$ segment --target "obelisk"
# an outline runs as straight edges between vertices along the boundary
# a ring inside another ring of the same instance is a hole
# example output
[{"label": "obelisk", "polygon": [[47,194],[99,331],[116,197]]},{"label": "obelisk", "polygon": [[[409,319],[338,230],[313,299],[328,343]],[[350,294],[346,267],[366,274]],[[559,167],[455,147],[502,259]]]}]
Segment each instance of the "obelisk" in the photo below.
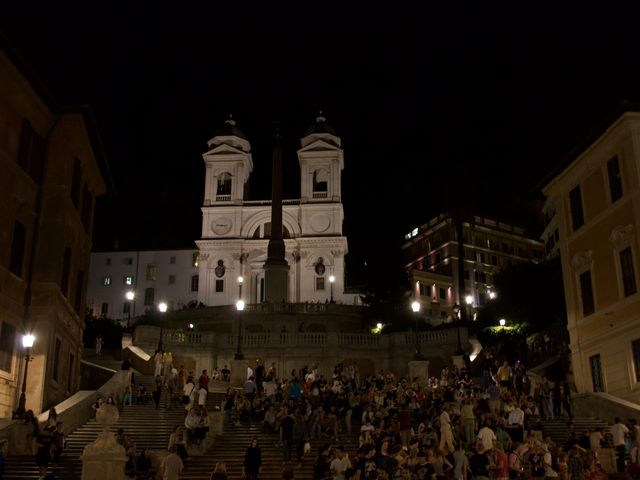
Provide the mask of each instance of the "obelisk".
[{"label": "obelisk", "polygon": [[285,257],[285,246],[282,233],[283,228],[282,221],[282,150],[278,128],[276,129],[275,143],[272,162],[272,188],[271,233],[268,245],[267,259],[264,264],[265,276],[265,298],[267,302],[274,303],[288,302],[288,279],[289,267]]}]

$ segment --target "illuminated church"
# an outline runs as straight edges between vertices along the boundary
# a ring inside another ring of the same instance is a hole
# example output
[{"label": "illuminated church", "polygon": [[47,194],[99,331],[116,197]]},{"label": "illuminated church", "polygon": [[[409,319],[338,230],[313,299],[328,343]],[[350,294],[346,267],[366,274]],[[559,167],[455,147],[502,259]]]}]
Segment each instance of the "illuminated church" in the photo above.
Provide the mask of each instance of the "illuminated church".
[{"label": "illuminated church", "polygon": [[[267,257],[267,247],[271,231],[271,200],[247,200],[247,185],[253,170],[253,161],[250,142],[231,118],[208,142],[209,149],[203,156],[206,167],[202,230],[202,238],[196,241],[200,251],[198,301],[208,306],[233,304],[241,297],[246,303],[255,304],[265,301],[265,278],[264,263]],[[348,251],[347,241],[342,232],[344,214],[341,199],[341,173],[344,167],[344,158],[340,139],[321,114],[301,139],[301,146],[297,153],[300,167],[300,199],[283,199],[282,220],[286,262],[288,266],[287,297],[281,300],[288,303],[318,302],[356,303],[357,295],[344,295],[344,257]]]}]

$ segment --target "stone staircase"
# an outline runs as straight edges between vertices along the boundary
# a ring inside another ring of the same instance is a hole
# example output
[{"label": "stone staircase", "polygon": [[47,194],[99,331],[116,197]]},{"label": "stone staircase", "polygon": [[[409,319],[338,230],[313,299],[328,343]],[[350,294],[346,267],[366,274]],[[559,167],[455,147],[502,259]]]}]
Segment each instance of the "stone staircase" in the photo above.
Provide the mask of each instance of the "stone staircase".
[{"label": "stone staircase", "polygon": [[[229,422],[225,422],[222,438],[218,439],[206,455],[194,457],[188,462],[180,478],[182,480],[209,480],[217,462],[225,462],[227,469],[228,478],[242,478],[242,467],[244,459],[244,453],[252,438],[256,437],[262,452],[263,473],[259,477],[264,480],[280,480],[283,466],[283,449],[276,446],[278,434],[262,434],[262,424],[257,422],[246,422],[237,427]],[[329,443],[334,447],[341,444],[345,446],[351,459],[358,447],[358,440],[360,424],[355,421],[350,435],[342,431],[338,436],[338,442],[333,439],[312,439],[311,444],[311,452],[305,456],[301,466],[297,466],[294,448],[292,452],[291,463],[294,468],[296,480],[311,480],[313,475],[313,464],[318,452],[319,447],[325,443]]]},{"label": "stone staircase", "polygon": [[[563,446],[568,439],[568,428],[567,424],[570,420],[565,417],[558,419],[541,421],[544,429],[544,436],[550,436],[553,441],[557,444]],[[593,431],[597,428],[602,428],[606,439],[610,432],[610,425],[606,422],[599,419],[587,417],[574,417],[572,421],[578,438],[584,433]]]},{"label": "stone staircase", "polygon": [[[135,444],[137,454],[144,448],[166,451],[170,434],[180,425],[184,425],[184,408],[180,404],[168,410],[161,399],[160,408],[156,409],[153,400],[149,399],[144,405],[119,406],[120,414],[119,420],[112,430],[122,428]],[[91,419],[82,426],[66,436],[67,446],[61,458],[60,465],[53,470],[59,480],[77,480],[81,478],[82,464],[80,457],[85,446],[96,439],[102,427],[96,423],[95,419]],[[11,456],[6,459],[4,480],[38,479],[34,456]],[[224,397],[223,393],[210,392],[207,401],[207,407],[209,411],[220,408]],[[154,378],[150,375],[145,375],[135,372],[135,383],[143,383],[149,392],[153,390]]]}]

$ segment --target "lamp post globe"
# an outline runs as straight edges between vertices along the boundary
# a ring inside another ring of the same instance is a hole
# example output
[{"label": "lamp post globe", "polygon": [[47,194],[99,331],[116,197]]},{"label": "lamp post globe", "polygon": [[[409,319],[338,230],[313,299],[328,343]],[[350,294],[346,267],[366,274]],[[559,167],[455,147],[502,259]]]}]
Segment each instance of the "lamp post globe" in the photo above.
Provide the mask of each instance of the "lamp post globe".
[{"label": "lamp post globe", "polygon": [[504,327],[506,324],[506,319],[502,318],[500,320],[499,318],[499,323],[501,327]]},{"label": "lamp post globe", "polygon": [[[158,346],[158,351],[163,351],[163,332],[164,318],[161,318],[160,323],[161,324],[159,341]],[[158,309],[161,314],[163,314],[167,312],[168,307],[166,303],[161,301],[158,305]]]}]

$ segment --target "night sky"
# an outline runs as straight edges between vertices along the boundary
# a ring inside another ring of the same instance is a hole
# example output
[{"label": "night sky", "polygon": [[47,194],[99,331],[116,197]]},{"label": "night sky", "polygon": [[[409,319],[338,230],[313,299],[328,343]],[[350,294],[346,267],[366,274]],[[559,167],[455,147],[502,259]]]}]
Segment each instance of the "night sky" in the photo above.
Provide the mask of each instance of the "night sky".
[{"label": "night sky", "polygon": [[[200,235],[204,169],[202,158],[207,142],[231,112],[252,144],[254,163],[249,199],[269,198],[274,122],[282,122],[286,199],[299,197],[299,169],[296,155],[299,139],[321,109],[343,140],[345,167],[343,174],[344,232],[349,238],[348,284],[361,284],[370,272],[381,273],[391,266],[399,267],[397,255],[404,233],[457,203],[472,207],[480,213],[531,226],[541,180],[623,100],[640,101],[640,37],[637,30],[638,6],[608,2],[597,9],[578,3],[573,5],[482,2],[440,2],[418,8],[415,4],[359,2],[361,9],[345,10],[347,3],[305,2],[287,9],[282,2],[262,2],[259,8],[239,2],[209,2],[187,9],[174,1],[169,9],[142,2],[120,9],[62,11],[58,3],[50,13],[27,1],[0,13],[0,28],[60,102],[89,104],[94,110],[116,187],[97,204],[94,245],[95,249],[136,248],[190,247]],[[235,10],[221,4],[240,4]]]}]

